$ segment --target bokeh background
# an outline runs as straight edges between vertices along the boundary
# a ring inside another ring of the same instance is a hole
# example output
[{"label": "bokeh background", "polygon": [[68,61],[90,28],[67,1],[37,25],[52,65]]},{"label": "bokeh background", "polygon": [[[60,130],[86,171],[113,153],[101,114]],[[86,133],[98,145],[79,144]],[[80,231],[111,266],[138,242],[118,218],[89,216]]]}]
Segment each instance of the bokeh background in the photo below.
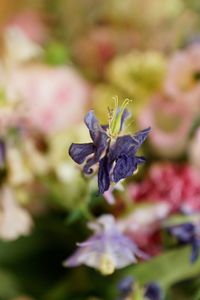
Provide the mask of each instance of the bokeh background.
[{"label": "bokeh background", "polygon": [[[199,221],[200,203],[200,4],[199,0],[35,0],[0,0],[0,300],[111,300],[117,299],[117,282],[124,276],[131,274],[141,287],[154,280],[162,287],[165,300],[200,300],[200,260],[190,264],[190,246],[180,246],[173,238],[166,237],[165,224],[186,223],[188,215]],[[135,176],[125,181],[124,190],[115,192],[116,204],[110,205],[101,197],[96,195],[97,188],[95,179],[85,179],[78,168],[68,155],[68,148],[72,142],[88,142],[89,136],[83,122],[84,116],[89,109],[93,109],[103,125],[107,120],[107,106],[112,107],[115,94],[122,101],[126,98],[132,99],[129,109],[132,113],[132,119],[127,130],[132,132],[151,125],[152,131],[141,151],[147,158],[147,164],[141,167]],[[108,277],[102,276],[99,272],[83,266],[74,269],[64,268],[61,263],[76,249],[76,243],[85,240],[91,233],[86,226],[91,217],[97,217],[106,213],[114,214],[124,229],[151,258],[148,262],[142,262],[119,271]]]}]

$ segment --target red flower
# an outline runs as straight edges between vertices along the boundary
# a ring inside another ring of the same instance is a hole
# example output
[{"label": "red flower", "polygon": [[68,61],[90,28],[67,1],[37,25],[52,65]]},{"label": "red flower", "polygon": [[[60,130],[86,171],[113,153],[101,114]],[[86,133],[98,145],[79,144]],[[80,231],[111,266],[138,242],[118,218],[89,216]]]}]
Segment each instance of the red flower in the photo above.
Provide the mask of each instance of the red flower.
[{"label": "red flower", "polygon": [[140,183],[132,184],[129,189],[130,195],[134,201],[146,200],[154,202],[157,201],[162,201],[167,202],[170,206],[171,211],[175,211],[182,210],[189,212],[200,211],[200,173],[196,169],[189,165],[181,165],[169,163],[163,163],[161,164],[155,164],[151,167],[149,171],[148,176],[145,180]]}]

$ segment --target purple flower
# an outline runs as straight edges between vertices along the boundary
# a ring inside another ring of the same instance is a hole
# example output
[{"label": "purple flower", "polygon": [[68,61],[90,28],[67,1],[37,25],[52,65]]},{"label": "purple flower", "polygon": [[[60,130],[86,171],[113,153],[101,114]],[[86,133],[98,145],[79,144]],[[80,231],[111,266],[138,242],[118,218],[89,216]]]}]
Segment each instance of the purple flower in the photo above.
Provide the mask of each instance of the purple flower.
[{"label": "purple flower", "polygon": [[77,144],[72,144],[69,150],[69,154],[74,161],[79,164],[84,164],[83,168],[83,172],[88,175],[93,173],[93,167],[98,163],[98,181],[99,193],[102,194],[109,189],[111,181],[112,182],[116,183],[130,176],[136,171],[138,164],[145,162],[144,157],[136,156],[137,151],[146,138],[150,130],[150,127],[138,132],[134,135],[129,135],[119,136],[125,121],[129,116],[129,114],[125,108],[128,100],[122,104],[121,108],[116,107],[114,111],[110,113],[109,126],[101,126],[95,116],[93,111],[88,112],[85,118],[85,123],[89,130],[92,141],[91,143]]},{"label": "purple flower", "polygon": [[127,298],[131,293],[132,295],[132,293],[134,289],[134,278],[132,276],[128,276],[124,278],[119,282],[118,287],[118,289],[120,294],[120,298],[117,300],[123,300]]},{"label": "purple flower", "polygon": [[190,244],[192,250],[190,259],[193,264],[199,257],[200,245],[200,226],[197,222],[197,224],[190,222],[182,224],[173,226],[168,229],[169,233],[176,237],[177,240],[182,244]]},{"label": "purple flower", "polygon": [[156,300],[162,300],[163,298],[163,293],[159,284],[155,282],[151,282],[142,287],[136,282],[132,276],[127,276],[121,280],[118,286],[118,289],[120,293],[120,298],[117,299],[120,300],[125,300],[138,298],[136,299]]},{"label": "purple flower", "polygon": [[147,284],[145,288],[145,299],[148,298],[146,299],[153,300],[159,300],[163,299],[163,294],[161,288],[157,283],[153,282],[152,282],[148,284]]},{"label": "purple flower", "polygon": [[101,273],[105,275],[112,274],[116,268],[117,269],[122,268],[136,262],[137,261],[137,257],[146,258],[145,254],[141,251],[138,248],[130,239],[122,234],[118,229],[113,216],[111,215],[103,215],[95,222],[89,224],[89,227],[95,231],[94,235],[84,242],[78,244],[79,248],[75,253],[64,262],[64,266],[70,267],[74,267],[83,264],[98,269]]}]

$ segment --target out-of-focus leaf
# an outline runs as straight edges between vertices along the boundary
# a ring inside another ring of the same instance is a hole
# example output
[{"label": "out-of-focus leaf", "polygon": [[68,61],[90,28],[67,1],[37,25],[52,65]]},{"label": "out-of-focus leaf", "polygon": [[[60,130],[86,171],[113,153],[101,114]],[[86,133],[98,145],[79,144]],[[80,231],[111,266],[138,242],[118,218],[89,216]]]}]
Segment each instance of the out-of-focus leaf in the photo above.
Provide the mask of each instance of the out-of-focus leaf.
[{"label": "out-of-focus leaf", "polygon": [[1,269],[0,272],[0,299],[5,299],[3,300],[9,299],[16,296],[20,293],[20,289],[19,285],[17,281],[17,278],[11,273],[7,271]]},{"label": "out-of-focus leaf", "polygon": [[68,63],[70,59],[69,56],[70,56],[68,50],[61,44],[56,42],[52,42],[54,43],[49,44],[46,49],[45,56],[45,60],[48,64],[53,65],[62,65]]},{"label": "out-of-focus leaf", "polygon": [[135,277],[142,284],[144,284],[153,281],[157,282],[165,289],[169,288],[172,285],[180,281],[186,280],[191,278],[200,274],[200,259],[198,259],[195,264],[191,264],[189,259],[190,255],[190,247],[183,247],[178,249],[167,252],[149,261],[144,263],[138,264],[126,271],[126,275],[131,275]]},{"label": "out-of-focus leaf", "polygon": [[190,222],[194,222],[198,220],[200,220],[200,214],[194,214],[190,215],[174,215],[170,217],[165,221],[164,220],[163,226],[166,227],[173,226],[181,224]]}]

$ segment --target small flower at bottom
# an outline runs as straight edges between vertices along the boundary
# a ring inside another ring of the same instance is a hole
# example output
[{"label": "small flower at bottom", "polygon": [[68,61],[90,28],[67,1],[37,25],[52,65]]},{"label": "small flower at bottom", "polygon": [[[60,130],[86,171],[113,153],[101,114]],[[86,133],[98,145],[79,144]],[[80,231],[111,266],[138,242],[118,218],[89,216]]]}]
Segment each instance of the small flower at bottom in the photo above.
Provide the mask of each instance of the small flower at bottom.
[{"label": "small flower at bottom", "polygon": [[154,300],[162,300],[163,298],[163,293],[161,288],[159,284],[155,282],[150,282],[152,283],[148,283],[145,287],[145,299]]},{"label": "small flower at bottom", "polygon": [[111,215],[103,215],[95,222],[89,223],[89,227],[95,231],[94,235],[84,242],[79,244],[78,243],[79,248],[75,253],[64,262],[64,266],[69,267],[73,267],[78,266],[82,264],[98,269],[103,275],[108,275],[113,273],[117,269],[122,268],[136,262],[138,257],[145,259],[147,258],[145,254],[141,251],[139,249],[129,238],[124,235],[117,229],[117,225],[113,216]]},{"label": "small flower at bottom", "polygon": [[99,165],[98,172],[98,181],[99,193],[102,194],[108,190],[111,182],[116,183],[132,175],[137,169],[138,164],[144,163],[146,158],[135,155],[137,151],[147,137],[148,133],[150,132],[150,128],[147,128],[132,135],[126,135],[120,136],[125,120],[129,117],[129,113],[125,108],[129,101],[127,98],[119,109],[117,102],[114,110],[109,110],[109,125],[101,126],[95,116],[93,111],[88,112],[85,118],[85,123],[89,130],[91,138],[93,142],[81,144],[72,144],[69,150],[69,154],[74,161],[79,164],[85,163],[83,167],[83,172],[88,175],[93,173],[93,168],[95,165]]},{"label": "small flower at bottom", "polygon": [[187,223],[179,224],[168,228],[169,233],[175,237],[181,244],[189,244],[191,247],[191,254],[190,259],[191,263],[194,263],[198,259],[200,251],[200,223],[198,222],[189,222]]},{"label": "small flower at bottom", "polygon": [[160,286],[157,282],[150,282],[145,285],[146,286],[141,286],[132,276],[128,276],[126,277],[125,277],[120,281],[118,285],[118,289],[120,296],[117,300],[162,300],[164,295],[162,290]]}]

